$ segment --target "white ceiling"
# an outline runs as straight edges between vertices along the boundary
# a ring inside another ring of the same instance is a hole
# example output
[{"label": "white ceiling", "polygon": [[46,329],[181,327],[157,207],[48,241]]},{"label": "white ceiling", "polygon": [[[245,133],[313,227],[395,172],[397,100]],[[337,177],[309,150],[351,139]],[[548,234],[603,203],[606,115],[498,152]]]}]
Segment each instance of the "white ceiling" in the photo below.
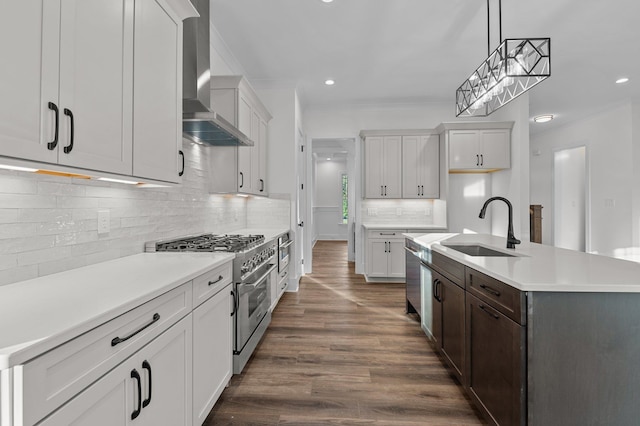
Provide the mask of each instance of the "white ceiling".
[{"label": "white ceiling", "polygon": [[[342,104],[428,102],[450,102],[454,110],[456,89],[487,56],[487,19],[486,0],[336,0],[332,3],[324,3],[320,0],[211,0],[212,18],[215,26],[251,81],[295,82],[303,107],[318,107]],[[640,1],[633,0],[503,0],[502,5],[502,38],[551,37],[551,77],[530,91],[530,111],[532,116],[544,113],[556,114],[557,119],[544,126],[554,127],[574,120],[617,102],[640,97],[640,27]],[[625,75],[632,80],[624,85],[615,85],[615,79]],[[330,88],[323,84],[329,77],[337,83]],[[497,0],[491,0],[493,10],[497,10]],[[532,132],[542,127],[532,125]],[[492,21],[492,30],[498,27]]]}]

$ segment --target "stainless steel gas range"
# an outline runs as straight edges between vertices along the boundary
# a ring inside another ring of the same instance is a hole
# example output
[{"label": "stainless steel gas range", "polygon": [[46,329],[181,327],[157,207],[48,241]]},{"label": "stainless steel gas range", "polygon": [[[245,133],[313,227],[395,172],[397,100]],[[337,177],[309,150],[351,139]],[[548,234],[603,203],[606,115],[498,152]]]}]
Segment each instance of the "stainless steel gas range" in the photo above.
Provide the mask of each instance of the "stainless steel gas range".
[{"label": "stainless steel gas range", "polygon": [[233,278],[234,286],[233,293],[234,307],[232,313],[234,317],[234,351],[233,364],[234,374],[240,373],[243,369],[268,326],[271,320],[270,303],[271,271],[277,267],[277,241],[266,242],[263,235],[224,235],[205,234],[170,240],[150,242],[146,243],[145,251],[167,251],[174,252],[178,251],[205,252],[234,252],[236,256],[233,261]]}]

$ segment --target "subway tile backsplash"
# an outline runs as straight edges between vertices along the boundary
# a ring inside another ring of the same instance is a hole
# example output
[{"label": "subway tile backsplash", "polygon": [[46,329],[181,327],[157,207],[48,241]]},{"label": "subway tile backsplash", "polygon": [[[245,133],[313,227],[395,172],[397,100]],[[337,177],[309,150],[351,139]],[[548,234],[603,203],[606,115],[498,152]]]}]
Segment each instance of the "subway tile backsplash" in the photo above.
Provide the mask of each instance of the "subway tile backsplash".
[{"label": "subway tile backsplash", "polygon": [[[207,189],[208,172],[206,168],[209,155],[215,155],[215,149],[195,145],[185,140],[183,146],[186,162],[182,185],[168,188],[134,188],[121,184],[0,170],[0,285],[16,282],[142,252],[146,241],[207,232],[224,233],[251,226],[289,226],[289,201],[258,199],[253,200],[234,196],[210,195]],[[108,210],[110,217],[110,233],[97,234],[97,210]],[[255,219],[247,220],[248,210],[257,213]]]}]

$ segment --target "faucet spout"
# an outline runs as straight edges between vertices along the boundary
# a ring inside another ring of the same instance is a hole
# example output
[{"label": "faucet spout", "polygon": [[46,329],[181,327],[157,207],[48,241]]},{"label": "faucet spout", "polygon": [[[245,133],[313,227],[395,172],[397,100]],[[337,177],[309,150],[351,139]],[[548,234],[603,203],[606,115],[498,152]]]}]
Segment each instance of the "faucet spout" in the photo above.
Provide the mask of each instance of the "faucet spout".
[{"label": "faucet spout", "polygon": [[515,244],[519,244],[522,242],[514,236],[513,227],[513,209],[512,205],[509,200],[503,197],[492,197],[486,200],[479,214],[479,218],[484,219],[488,205],[495,200],[499,200],[503,201],[507,204],[508,208],[508,223],[507,244],[507,248],[515,249]]}]

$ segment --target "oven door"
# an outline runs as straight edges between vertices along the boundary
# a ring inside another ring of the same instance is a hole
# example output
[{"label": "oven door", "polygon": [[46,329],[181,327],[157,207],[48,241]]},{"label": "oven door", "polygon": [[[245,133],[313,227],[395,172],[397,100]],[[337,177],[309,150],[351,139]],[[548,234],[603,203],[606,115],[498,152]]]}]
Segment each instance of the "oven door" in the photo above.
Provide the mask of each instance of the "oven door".
[{"label": "oven door", "polygon": [[236,314],[235,352],[240,353],[268,311],[270,306],[270,273],[276,268],[276,264],[269,264],[265,272],[254,282],[242,283],[236,284],[237,309]]},{"label": "oven door", "polygon": [[287,267],[289,263],[290,255],[290,250],[292,243],[293,245],[293,240],[290,240],[288,234],[286,234],[278,239],[278,272],[280,273],[284,271]]}]

